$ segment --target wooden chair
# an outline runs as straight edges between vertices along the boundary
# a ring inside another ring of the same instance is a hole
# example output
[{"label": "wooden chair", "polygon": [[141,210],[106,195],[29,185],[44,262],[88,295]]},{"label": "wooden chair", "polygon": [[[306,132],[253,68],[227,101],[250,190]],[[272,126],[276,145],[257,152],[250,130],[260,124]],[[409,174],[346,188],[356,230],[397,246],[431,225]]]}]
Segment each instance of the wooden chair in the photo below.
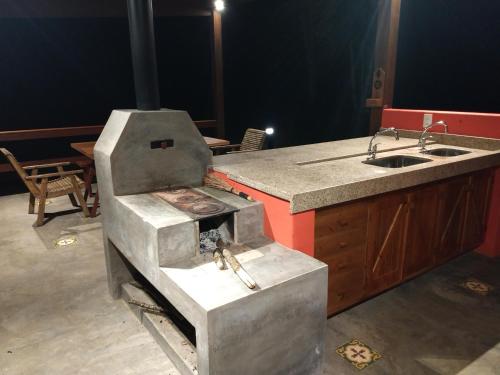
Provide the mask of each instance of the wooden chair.
[{"label": "wooden chair", "polygon": [[263,149],[266,137],[266,132],[258,129],[248,128],[246,131],[241,144],[232,144],[230,145],[213,147],[212,149],[216,154],[225,153],[234,153],[247,152],[258,151]]},{"label": "wooden chair", "polygon": [[[84,182],[75,175],[84,171],[82,170],[64,171],[63,167],[72,164],[69,162],[65,162],[30,166],[22,167],[13,155],[6,148],[0,148],[0,152],[5,156],[23,181],[30,193],[28,213],[33,214],[35,206],[35,198],[38,198],[39,202],[37,215],[37,219],[33,226],[37,227],[44,224],[45,212],[45,204],[47,199],[50,198],[68,195],[73,205],[78,208],[77,203],[73,194],[75,194],[86,217],[90,215],[81,191],[84,186]],[[39,169],[46,169],[49,168],[56,168],[57,172],[42,174],[38,174]],[[28,171],[32,171],[29,176]]]}]

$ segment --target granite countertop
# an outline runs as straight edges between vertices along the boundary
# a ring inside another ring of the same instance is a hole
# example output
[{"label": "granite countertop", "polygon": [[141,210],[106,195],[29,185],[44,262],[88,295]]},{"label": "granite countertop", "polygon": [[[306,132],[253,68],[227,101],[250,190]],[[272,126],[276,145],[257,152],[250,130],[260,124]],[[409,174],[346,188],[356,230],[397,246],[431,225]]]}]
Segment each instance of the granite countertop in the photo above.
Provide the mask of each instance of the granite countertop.
[{"label": "granite countertop", "polygon": [[214,157],[214,170],[225,174],[235,181],[290,202],[290,213],[296,213],[349,201],[447,178],[495,166],[500,166],[500,140],[475,137],[438,134],[433,134],[435,139],[428,143],[428,149],[450,147],[471,151],[471,153],[453,157],[443,157],[420,154],[417,145],[419,132],[401,131],[399,142],[389,136],[379,136],[374,143],[379,143],[377,158],[395,155],[406,155],[430,159],[430,162],[402,168],[386,168],[363,164],[371,137],[360,138],[255,152],[223,155]]}]

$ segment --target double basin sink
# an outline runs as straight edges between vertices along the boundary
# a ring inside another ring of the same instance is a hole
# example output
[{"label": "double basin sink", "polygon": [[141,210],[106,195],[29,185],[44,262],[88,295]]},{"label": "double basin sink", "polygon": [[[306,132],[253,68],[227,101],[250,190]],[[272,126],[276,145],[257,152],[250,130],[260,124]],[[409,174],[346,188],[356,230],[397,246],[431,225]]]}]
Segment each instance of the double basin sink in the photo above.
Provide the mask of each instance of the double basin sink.
[{"label": "double basin sink", "polygon": [[[401,155],[395,155],[387,157],[363,161],[364,164],[387,168],[401,168],[415,165],[430,162],[433,160],[425,158],[411,156]],[[425,154],[435,156],[448,157],[452,157],[467,154],[471,152],[463,150],[450,148],[439,148],[437,149],[429,150],[422,152]]]}]

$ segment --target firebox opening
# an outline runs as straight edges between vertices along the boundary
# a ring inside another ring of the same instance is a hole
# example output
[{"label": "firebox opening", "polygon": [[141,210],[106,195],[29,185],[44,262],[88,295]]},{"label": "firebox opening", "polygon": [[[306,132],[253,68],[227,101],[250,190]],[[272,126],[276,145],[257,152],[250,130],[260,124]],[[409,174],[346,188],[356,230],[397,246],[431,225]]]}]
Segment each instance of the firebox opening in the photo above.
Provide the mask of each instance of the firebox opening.
[{"label": "firebox opening", "polygon": [[199,221],[200,243],[200,253],[202,254],[212,252],[216,249],[218,240],[220,240],[226,244],[234,242],[234,236],[233,213],[229,214],[212,217],[207,218]]}]

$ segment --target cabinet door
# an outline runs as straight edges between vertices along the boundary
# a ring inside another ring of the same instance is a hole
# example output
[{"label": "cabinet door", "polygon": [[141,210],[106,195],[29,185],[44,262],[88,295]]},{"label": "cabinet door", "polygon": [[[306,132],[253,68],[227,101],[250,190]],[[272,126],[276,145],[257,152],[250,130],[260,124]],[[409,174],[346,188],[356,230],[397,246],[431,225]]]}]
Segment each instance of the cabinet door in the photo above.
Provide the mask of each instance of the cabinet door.
[{"label": "cabinet door", "polygon": [[399,192],[383,196],[376,199],[370,203],[369,212],[367,238],[367,255],[366,270],[367,280],[366,291],[367,295],[373,295],[396,284],[402,280],[402,256],[404,252],[405,232],[407,217],[407,208],[406,195]]},{"label": "cabinet door", "polygon": [[442,263],[460,254],[461,252],[463,228],[467,199],[468,176],[461,176],[440,184],[438,188],[438,208],[435,231],[434,244],[437,263]]},{"label": "cabinet door", "polygon": [[404,257],[404,266],[403,278],[407,278],[413,276],[431,268],[434,264],[434,258],[433,235],[435,227],[438,197],[438,187],[434,185],[412,192],[408,194],[408,223],[406,245],[406,249]]},{"label": "cabinet door", "polygon": [[492,180],[493,176],[491,170],[484,170],[471,175],[469,179],[469,185],[467,189],[467,207],[465,217],[465,222],[463,234],[463,242],[461,247],[463,251],[472,250],[480,246],[484,239],[486,228],[487,217]]}]

